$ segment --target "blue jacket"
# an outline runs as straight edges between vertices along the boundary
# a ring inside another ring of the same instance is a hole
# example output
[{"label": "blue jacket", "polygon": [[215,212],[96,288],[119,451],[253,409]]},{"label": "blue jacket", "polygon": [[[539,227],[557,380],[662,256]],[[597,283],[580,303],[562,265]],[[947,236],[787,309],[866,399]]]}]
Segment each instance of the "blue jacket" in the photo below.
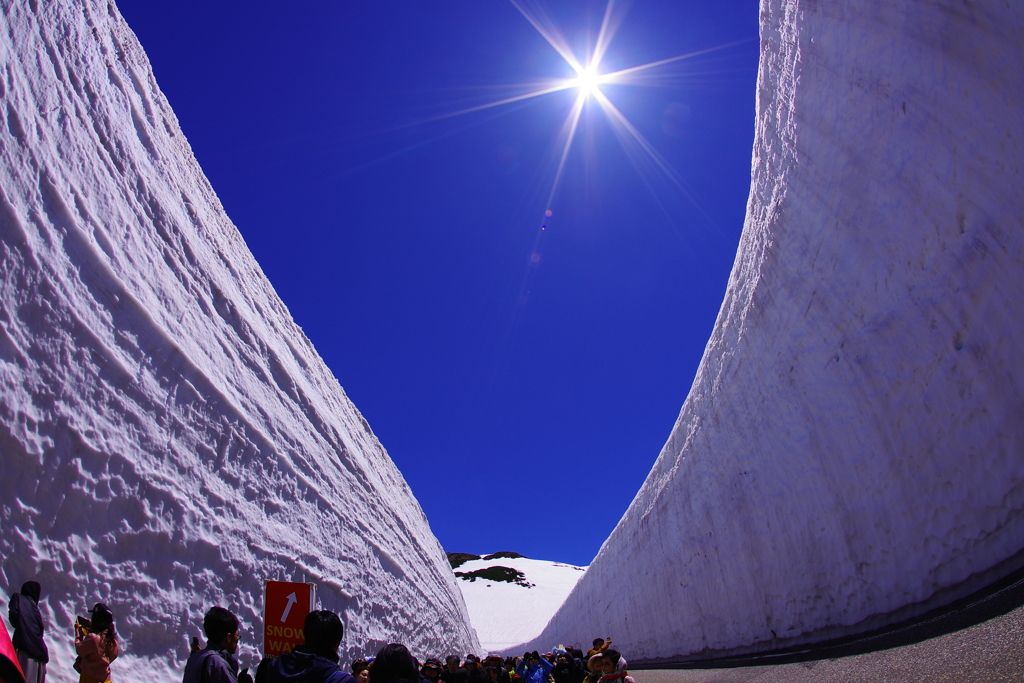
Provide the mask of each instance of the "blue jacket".
[{"label": "blue jacket", "polygon": [[527,665],[524,659],[516,668],[516,673],[524,679],[525,683],[548,683],[548,675],[553,668],[552,664],[542,657],[539,665]]}]

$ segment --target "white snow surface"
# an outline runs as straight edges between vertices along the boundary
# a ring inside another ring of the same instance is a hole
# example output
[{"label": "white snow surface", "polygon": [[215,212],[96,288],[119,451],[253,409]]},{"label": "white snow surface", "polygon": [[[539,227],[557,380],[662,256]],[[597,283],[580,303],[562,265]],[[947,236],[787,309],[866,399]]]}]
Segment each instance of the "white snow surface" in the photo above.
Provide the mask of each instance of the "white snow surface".
[{"label": "white snow surface", "polygon": [[607,634],[628,660],[636,662],[765,650],[855,633],[900,621],[968,594],[1024,564],[1024,104],[1024,3],[995,0],[859,1],[767,0],[761,6],[761,48],[751,190],[743,235],[720,315],[677,423],[642,489],[564,605],[531,647]]},{"label": "white snow surface", "polygon": [[234,609],[243,621],[242,665],[250,665],[260,641],[263,580],[315,581],[322,607],[340,612],[347,627],[343,660],[398,639],[418,652],[471,651],[480,648],[450,565],[405,481],[262,273],[198,166],[136,38],[111,2],[104,0],[23,0],[0,7],[0,237],[0,588],[10,594],[31,577],[41,581],[53,680],[72,680],[72,622],[95,602],[107,602],[114,610],[125,653],[113,664],[114,680],[180,680],[190,635],[200,635],[201,615],[214,603]]},{"label": "white snow surface", "polygon": [[[503,651],[515,645],[532,639],[538,635],[585,572],[586,568],[556,562],[523,558],[497,558],[492,560],[469,560],[454,570],[464,573],[495,566],[508,567],[523,572],[525,582],[535,584],[529,588],[514,583],[491,581],[479,578],[472,582],[460,578],[459,583],[469,613],[469,617],[485,652]],[[546,652],[555,644],[548,644]]]}]

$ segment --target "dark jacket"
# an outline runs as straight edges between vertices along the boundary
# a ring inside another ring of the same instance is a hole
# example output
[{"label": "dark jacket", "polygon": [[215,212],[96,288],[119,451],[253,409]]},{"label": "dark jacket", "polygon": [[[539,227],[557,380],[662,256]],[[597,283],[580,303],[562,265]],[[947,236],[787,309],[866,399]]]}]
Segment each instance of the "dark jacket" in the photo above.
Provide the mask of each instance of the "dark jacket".
[{"label": "dark jacket", "polygon": [[11,596],[9,608],[9,618],[14,630],[12,642],[15,649],[44,664],[48,662],[48,651],[43,638],[44,625],[36,601],[29,597],[19,594],[15,594]]},{"label": "dark jacket", "polygon": [[191,654],[186,665],[182,683],[237,683],[238,677],[238,663],[236,658],[228,652],[214,649],[209,647]]},{"label": "dark jacket", "polygon": [[568,662],[564,663],[556,663],[551,670],[551,674],[556,683],[581,683],[583,677],[583,673],[579,668],[571,655],[566,655]]},{"label": "dark jacket", "polygon": [[[356,683],[355,678],[348,673],[341,670],[336,662],[303,650],[301,646],[290,653],[284,653],[272,659],[266,660],[266,675],[265,679],[267,683]],[[265,667],[261,662],[260,670]]]}]

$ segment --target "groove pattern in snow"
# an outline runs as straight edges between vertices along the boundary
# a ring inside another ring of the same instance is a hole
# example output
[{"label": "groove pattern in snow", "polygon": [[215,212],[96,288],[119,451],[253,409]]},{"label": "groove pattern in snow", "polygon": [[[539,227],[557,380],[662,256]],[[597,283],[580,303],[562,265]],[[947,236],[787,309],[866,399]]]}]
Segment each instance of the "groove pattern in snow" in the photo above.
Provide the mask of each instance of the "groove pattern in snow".
[{"label": "groove pattern in snow", "polygon": [[138,42],[111,2],[6,2],[0,18],[0,232],[0,570],[0,586],[9,593],[34,576],[44,585],[44,610],[50,615],[55,676],[74,659],[68,640],[74,617],[99,600],[111,604],[127,646],[116,675],[127,680],[177,678],[202,614],[214,602],[233,607],[244,621],[244,643],[259,644],[263,579],[314,580],[324,607],[343,612],[349,658],[399,638],[419,653],[479,648],[451,569],[405,481],[263,275],[199,168]]},{"label": "groove pattern in snow", "polygon": [[972,592],[1024,565],[1024,242],[1024,148],[1024,5],[1009,2],[765,0],[762,4],[762,45],[751,191],[742,240],[718,321],[674,430],[644,485],[582,579],[531,649],[609,634],[631,662],[768,650],[860,632],[904,620]]}]

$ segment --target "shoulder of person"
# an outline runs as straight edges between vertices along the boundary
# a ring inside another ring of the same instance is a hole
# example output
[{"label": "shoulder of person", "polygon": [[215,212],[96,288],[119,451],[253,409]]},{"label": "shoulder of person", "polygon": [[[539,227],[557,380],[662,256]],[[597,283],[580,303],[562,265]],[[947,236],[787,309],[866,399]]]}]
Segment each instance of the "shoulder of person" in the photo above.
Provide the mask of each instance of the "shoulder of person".
[{"label": "shoulder of person", "polygon": [[339,667],[325,680],[325,683],[356,683],[356,678]]}]

